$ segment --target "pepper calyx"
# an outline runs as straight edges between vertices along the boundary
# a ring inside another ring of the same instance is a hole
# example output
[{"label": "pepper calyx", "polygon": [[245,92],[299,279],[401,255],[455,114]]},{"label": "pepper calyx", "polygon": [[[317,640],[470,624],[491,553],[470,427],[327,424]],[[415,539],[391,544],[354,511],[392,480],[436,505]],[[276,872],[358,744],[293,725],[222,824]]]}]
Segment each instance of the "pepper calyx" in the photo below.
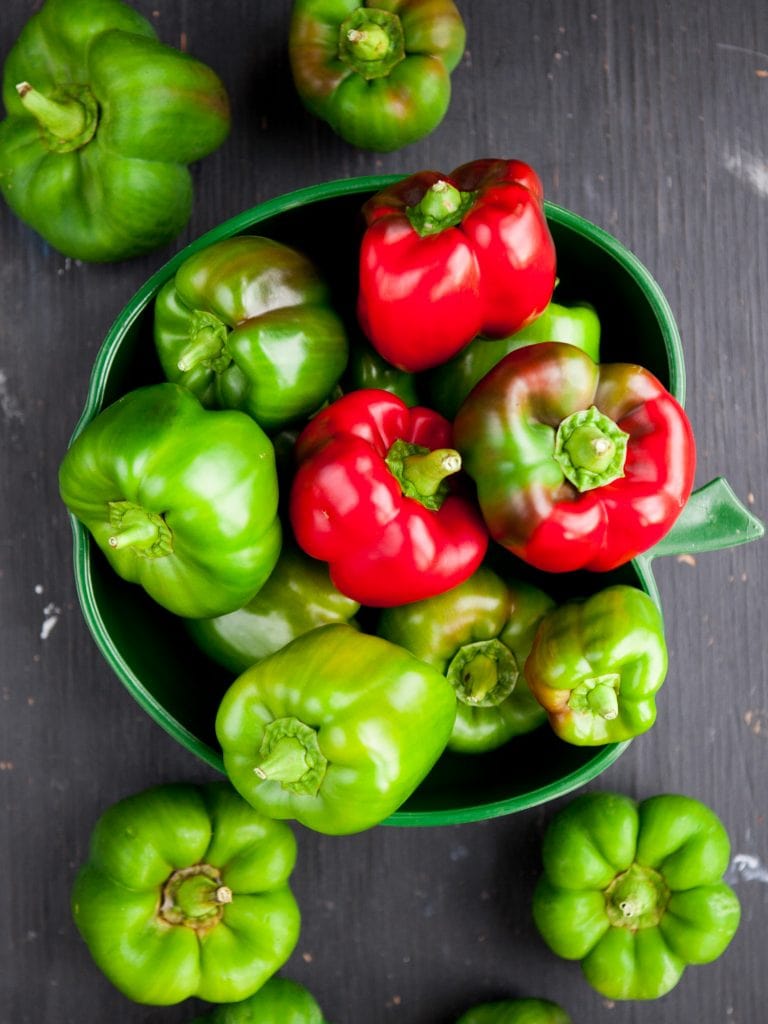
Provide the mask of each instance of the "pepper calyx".
[{"label": "pepper calyx", "polygon": [[116,551],[131,548],[136,555],[152,558],[163,557],[173,552],[173,535],[162,515],[150,511],[135,503],[125,500],[108,502],[108,522],[113,531],[108,540],[109,547]]},{"label": "pepper calyx", "polygon": [[414,499],[429,510],[436,511],[440,509],[449,492],[447,478],[460,471],[462,462],[459,452],[454,449],[431,449],[398,438],[391,446],[385,457],[386,465],[399,484],[403,495]]},{"label": "pepper calyx", "polygon": [[177,362],[178,369],[184,373],[202,366],[220,374],[233,362],[227,347],[227,339],[230,332],[226,324],[214,315],[202,310],[195,310],[190,325],[188,339],[181,350]]},{"label": "pepper calyx", "polygon": [[406,208],[406,213],[413,229],[422,237],[437,234],[449,228],[458,226],[475,201],[477,192],[463,192],[447,181],[439,179],[428,188],[418,203]]},{"label": "pepper calyx", "polygon": [[609,673],[583,680],[572,690],[567,703],[569,708],[575,712],[589,714],[599,717],[609,722],[618,717],[619,709],[618,695],[620,686],[620,675],[615,673]]},{"label": "pepper calyx", "polygon": [[623,476],[629,435],[620,429],[616,423],[594,406],[587,409],[577,411],[561,421],[556,432],[553,456],[567,479],[582,493],[610,483]]},{"label": "pepper calyx", "polygon": [[513,652],[497,638],[462,645],[453,657],[446,672],[446,677],[453,687],[458,700],[471,707],[495,707],[502,703],[514,690],[520,675],[518,664]]},{"label": "pepper calyx", "polygon": [[315,729],[292,716],[271,721],[266,727],[259,750],[259,758],[252,771],[263,781],[276,781],[285,789],[301,795],[317,795],[326,772],[328,763],[320,748]]},{"label": "pepper calyx", "polygon": [[379,9],[359,7],[341,24],[339,32],[338,57],[341,61],[366,80],[371,80],[387,76],[396,65],[405,58],[405,45],[404,34],[400,18],[394,13]]},{"label": "pepper calyx", "polygon": [[221,920],[225,906],[233,901],[232,890],[224,884],[220,870],[204,862],[174,871],[163,885],[159,915],[167,924],[189,927],[199,932],[209,930]]},{"label": "pepper calyx", "polygon": [[88,87],[83,85],[75,85],[58,88],[50,97],[40,93],[28,81],[22,81],[15,87],[21,102],[27,112],[37,120],[42,142],[50,152],[62,154],[80,149],[92,140],[98,126],[99,114],[98,103]]},{"label": "pepper calyx", "polygon": [[604,891],[606,913],[612,926],[627,928],[634,931],[657,926],[664,915],[670,896],[670,891],[662,875],[654,869],[633,863],[627,870],[618,874]]}]

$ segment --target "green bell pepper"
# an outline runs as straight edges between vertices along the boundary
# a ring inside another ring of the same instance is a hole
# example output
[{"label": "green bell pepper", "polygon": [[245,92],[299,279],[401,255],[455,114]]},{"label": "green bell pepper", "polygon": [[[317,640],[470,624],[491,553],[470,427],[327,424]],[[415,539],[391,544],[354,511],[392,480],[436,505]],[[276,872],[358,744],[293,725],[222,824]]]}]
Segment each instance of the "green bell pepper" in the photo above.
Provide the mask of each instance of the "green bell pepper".
[{"label": "green bell pepper", "polygon": [[59,478],[61,497],[68,508],[87,528],[115,571],[124,579],[140,584],[155,601],[177,615],[196,618],[215,616],[238,609],[248,602],[266,581],[280,555],[281,529],[277,514],[278,492],[273,447],[261,428],[243,412],[206,412],[191,392],[175,384],[165,383],[134,389],[96,416],[75,439],[61,463]]},{"label": "green bell pepper", "polygon": [[160,43],[150,22],[119,0],[48,0],[26,25],[4,64],[3,99],[8,116],[0,125],[0,190],[13,211],[64,255],[87,261],[121,260],[149,251],[172,240],[189,220],[192,204],[192,181],[187,165],[214,151],[227,136],[230,124],[229,103],[223,85],[213,71],[195,59]]},{"label": "green bell pepper", "polygon": [[655,999],[670,991],[679,981],[687,964],[710,963],[723,953],[737,930],[741,910],[737,896],[721,879],[729,863],[730,843],[724,827],[712,810],[691,797],[671,794],[655,796],[638,803],[624,796],[609,793],[592,793],[576,798],[552,820],[544,838],[542,852],[544,871],[533,897],[533,918],[546,943],[559,956],[580,961],[587,981],[608,1000]]},{"label": "green bell pepper", "polygon": [[337,134],[358,148],[386,152],[395,150],[426,136],[440,124],[448,109],[451,92],[451,74],[463,56],[466,34],[463,22],[453,0],[294,0],[289,39],[289,55],[296,90],[309,112],[326,121]]},{"label": "green bell pepper", "polygon": [[539,999],[517,999],[481,1004],[471,1009],[459,1018],[456,1024],[571,1024],[571,1018],[556,1003]]},{"label": "green bell pepper", "polygon": [[331,582],[326,564],[310,558],[292,546],[285,546],[276,566],[266,583],[249,603],[237,611],[211,619],[187,620],[186,625],[197,645],[211,658],[231,671],[238,674],[315,627],[333,622],[349,622],[360,608],[359,604],[339,592]]},{"label": "green bell pepper", "polygon": [[256,808],[277,819],[292,818],[319,832],[338,835],[358,832],[380,823],[400,806],[426,776],[443,751],[452,729],[456,703],[452,688],[438,671],[397,646],[343,624],[331,624],[312,630],[249,669],[235,681],[224,696],[215,723],[227,775],[241,794]]},{"label": "green bell pepper", "polygon": [[507,338],[491,339],[479,336],[451,359],[430,371],[426,376],[426,382],[429,404],[448,418],[453,419],[472,388],[506,355],[513,350],[538,342],[556,341],[574,345],[588,354],[595,363],[599,362],[601,325],[594,308],[589,303],[579,303],[569,307],[551,301],[542,314],[527,326]]},{"label": "green bell pepper", "polygon": [[304,987],[289,979],[273,977],[259,991],[242,1002],[219,1006],[195,1020],[191,1024],[327,1024],[321,1009],[314,998]]},{"label": "green bell pepper", "polygon": [[385,390],[397,396],[410,408],[421,404],[418,396],[415,375],[394,366],[386,360],[367,342],[359,341],[351,346],[347,371],[342,381],[342,389],[346,391],[370,389]]},{"label": "green bell pepper", "polygon": [[298,939],[301,915],[287,882],[296,859],[296,841],[289,827],[258,814],[224,782],[198,786],[183,784],[162,785],[131,796],[110,807],[98,821],[92,834],[88,859],[77,874],[72,893],[72,912],[77,926],[97,966],[122,993],[138,1003],[169,1006],[194,995],[211,1002],[233,1002],[250,996],[288,959]]},{"label": "green bell pepper", "polygon": [[525,675],[533,695],[547,711],[552,728],[561,739],[576,745],[598,745],[626,740],[649,730],[656,720],[655,696],[666,676],[668,661],[661,614],[652,599],[638,588],[616,584],[585,599],[567,602],[545,616],[540,625],[525,665]]},{"label": "green bell pepper", "polygon": [[190,256],[160,291],[155,301],[154,334],[158,355],[167,379],[190,388],[206,407],[239,409],[249,414],[266,430],[276,430],[315,411],[328,396],[347,364],[347,339],[341,320],[331,308],[328,288],[311,262],[297,250],[267,238],[247,235],[225,239]]},{"label": "green bell pepper", "polygon": [[506,582],[484,565],[466,581],[435,597],[387,609],[381,615],[377,631],[383,637],[403,647],[421,660],[436,667],[451,683],[457,698],[456,720],[448,744],[449,749],[465,753],[479,753],[497,748],[513,737],[534,730],[546,721],[546,713],[532,695],[523,676],[523,670],[538,624],[555,603],[535,586],[520,582]]}]

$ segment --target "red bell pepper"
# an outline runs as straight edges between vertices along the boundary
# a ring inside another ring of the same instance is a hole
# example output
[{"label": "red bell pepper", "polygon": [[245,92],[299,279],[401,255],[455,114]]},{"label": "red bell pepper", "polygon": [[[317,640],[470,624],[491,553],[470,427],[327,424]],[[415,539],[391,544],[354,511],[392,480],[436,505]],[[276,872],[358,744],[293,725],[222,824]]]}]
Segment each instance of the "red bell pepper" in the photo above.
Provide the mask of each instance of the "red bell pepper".
[{"label": "red bell pepper", "polygon": [[477,486],[480,506],[492,537],[527,563],[549,572],[614,569],[652,546],[667,533],[687,502],[694,480],[695,446],[691,424],[678,402],[648,370],[634,364],[597,364],[583,351],[566,343],[544,342],[512,351],[476,385],[459,410],[454,425],[456,443]]},{"label": "red bell pepper", "polygon": [[445,363],[478,334],[502,338],[525,327],[543,312],[551,297],[555,281],[556,255],[543,208],[543,186],[533,168],[517,160],[485,159],[470,162],[445,175],[432,171],[419,172],[378,192],[362,207],[367,225],[360,251],[358,317],[363,330],[379,353],[396,367],[413,373]]},{"label": "red bell pepper", "polygon": [[435,596],[466,580],[480,564],[488,544],[487,530],[474,503],[456,491],[449,480],[461,467],[460,455],[452,448],[451,424],[440,415],[422,407],[408,408],[399,398],[381,389],[366,389],[349,393],[319,412],[303,430],[296,442],[297,469],[290,493],[290,519],[296,539],[307,554],[328,563],[331,579],[339,591],[366,606],[386,607]]}]

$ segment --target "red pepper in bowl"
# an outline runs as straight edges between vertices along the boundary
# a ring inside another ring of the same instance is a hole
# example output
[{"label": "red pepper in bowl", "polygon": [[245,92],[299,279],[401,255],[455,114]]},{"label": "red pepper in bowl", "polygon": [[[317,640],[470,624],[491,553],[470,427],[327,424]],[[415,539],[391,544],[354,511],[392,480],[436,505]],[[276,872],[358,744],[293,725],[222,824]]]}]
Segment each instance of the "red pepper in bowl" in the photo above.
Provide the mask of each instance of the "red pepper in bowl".
[{"label": "red pepper in bowl", "polygon": [[511,352],[478,383],[460,408],[454,424],[455,441],[478,488],[478,499],[491,536],[521,559],[544,571],[611,570],[647,550],[667,533],[683,509],[693,486],[696,447],[690,422],[679,403],[648,370],[634,364],[616,363],[599,365],[576,346],[546,341]]},{"label": "red pepper in bowl", "polygon": [[362,239],[359,268],[358,318],[364,331],[377,351],[396,367],[411,372],[432,368],[448,360],[479,334],[499,339],[520,330],[540,315],[549,303],[555,283],[556,253],[543,208],[543,185],[533,168],[518,160],[480,159],[463,165],[447,175],[432,171],[419,172],[378,192],[362,208],[368,226]]},{"label": "red pepper in bowl", "polygon": [[487,548],[488,534],[475,504],[452,489],[448,481],[461,467],[461,458],[452,446],[451,424],[437,413],[422,407],[408,408],[399,398],[383,390],[367,389],[349,393],[319,412],[306,426],[296,442],[297,469],[290,494],[290,519],[297,542],[308,555],[328,562],[332,581],[341,592],[366,606],[383,607],[415,601],[444,592],[469,577],[481,563]]}]

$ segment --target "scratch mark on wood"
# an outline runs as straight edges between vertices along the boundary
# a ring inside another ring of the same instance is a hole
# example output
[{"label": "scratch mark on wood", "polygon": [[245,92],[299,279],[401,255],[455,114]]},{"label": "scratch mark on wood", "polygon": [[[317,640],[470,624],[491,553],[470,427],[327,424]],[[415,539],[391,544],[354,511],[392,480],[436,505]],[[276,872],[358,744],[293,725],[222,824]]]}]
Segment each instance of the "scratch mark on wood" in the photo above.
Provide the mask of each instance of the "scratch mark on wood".
[{"label": "scratch mark on wood", "polygon": [[768,868],[756,855],[741,853],[737,853],[733,857],[724,879],[731,885],[739,881],[757,881],[768,885]]},{"label": "scratch mark on wood", "polygon": [[743,716],[743,720],[752,732],[756,735],[768,739],[768,711],[757,709],[748,709]]},{"label": "scratch mark on wood", "polygon": [[753,188],[755,192],[764,197],[768,198],[768,160],[739,148],[725,153],[723,161],[724,168],[731,173],[741,182]]},{"label": "scratch mark on wood", "polygon": [[50,603],[45,606],[44,611],[45,618],[42,624],[40,635],[40,640],[46,640],[58,622],[61,613],[61,609],[53,603]]},{"label": "scratch mark on wood", "polygon": [[724,43],[717,43],[716,47],[723,50],[740,53],[768,60],[768,53],[762,52],[754,49],[743,47],[737,45]]},{"label": "scratch mark on wood", "polygon": [[10,391],[8,387],[8,380],[4,371],[0,369],[0,416],[8,422],[15,420],[23,424],[24,418],[20,406],[16,398]]}]

